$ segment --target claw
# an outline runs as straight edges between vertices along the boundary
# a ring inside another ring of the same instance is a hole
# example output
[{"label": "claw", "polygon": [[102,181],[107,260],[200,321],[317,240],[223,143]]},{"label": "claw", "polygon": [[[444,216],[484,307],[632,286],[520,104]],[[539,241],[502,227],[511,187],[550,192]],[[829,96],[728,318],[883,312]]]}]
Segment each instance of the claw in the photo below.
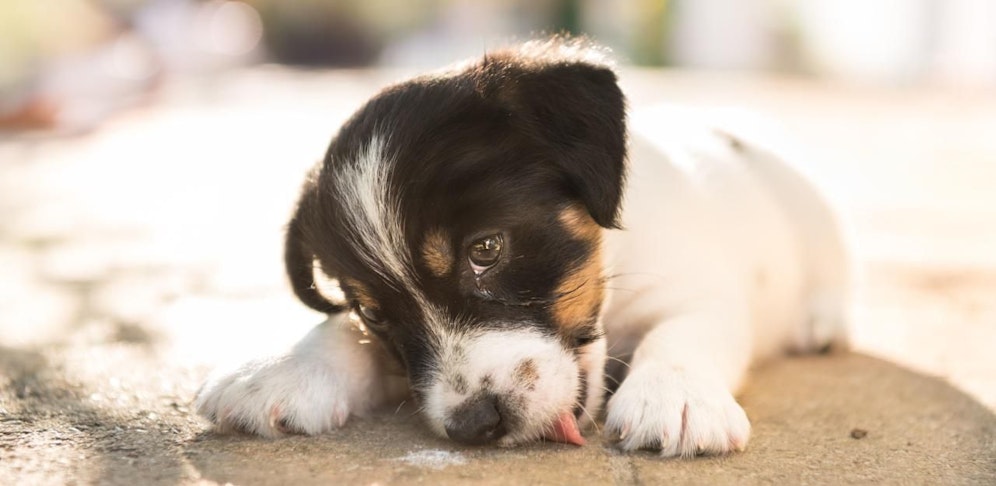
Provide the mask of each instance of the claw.
[{"label": "claw", "polygon": [[340,428],[344,426],[347,420],[349,413],[345,408],[338,407],[334,408],[332,416],[336,426]]},{"label": "claw", "polygon": [[277,431],[281,433],[286,433],[285,429],[284,420],[281,419],[280,416],[281,411],[279,406],[275,404],[271,409],[269,416],[269,424],[270,428]]},{"label": "claw", "polygon": [[730,437],[729,440],[730,449],[738,452],[744,450],[746,446],[746,441],[741,438],[735,437]]}]

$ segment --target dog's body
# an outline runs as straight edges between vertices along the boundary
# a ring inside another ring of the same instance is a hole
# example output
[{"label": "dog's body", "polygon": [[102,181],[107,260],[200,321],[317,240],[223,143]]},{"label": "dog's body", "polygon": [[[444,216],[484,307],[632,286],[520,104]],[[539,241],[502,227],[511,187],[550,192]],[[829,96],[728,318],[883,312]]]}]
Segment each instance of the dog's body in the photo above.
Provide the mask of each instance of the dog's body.
[{"label": "dog's body", "polygon": [[[493,55],[479,63],[388,88],[346,124],[309,181],[288,231],[287,268],[300,299],[331,316],[284,357],[256,362],[209,380],[198,396],[198,410],[217,424],[273,437],[285,432],[321,433],[343,425],[347,417],[402,398],[410,390],[419,401],[431,429],[460,442],[510,445],[541,438],[583,444],[578,424],[595,420],[604,399],[606,361],[611,375],[623,380],[606,407],[606,430],[618,438],[623,449],[659,448],[665,456],[723,453],[744,447],[751,427],[733,396],[751,362],[785,351],[815,351],[843,342],[850,267],[833,216],[813,190],[775,156],[725,131],[691,125],[681,113],[639,128],[645,136],[629,136],[629,173],[623,168],[627,145],[622,99],[613,73],[577,42],[555,40]],[[340,284],[350,306],[338,304],[314,288],[312,263]],[[361,321],[373,336],[356,329]]]}]

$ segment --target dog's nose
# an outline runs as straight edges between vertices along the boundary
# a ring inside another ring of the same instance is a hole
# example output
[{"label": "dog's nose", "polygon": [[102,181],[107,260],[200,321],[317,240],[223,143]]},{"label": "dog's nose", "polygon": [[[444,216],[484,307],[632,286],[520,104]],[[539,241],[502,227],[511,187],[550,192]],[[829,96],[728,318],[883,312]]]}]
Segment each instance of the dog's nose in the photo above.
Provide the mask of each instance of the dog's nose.
[{"label": "dog's nose", "polygon": [[485,396],[467,401],[453,412],[445,428],[448,436],[455,441],[467,444],[484,444],[498,439],[505,435],[507,431],[498,408],[497,396],[492,395]]}]

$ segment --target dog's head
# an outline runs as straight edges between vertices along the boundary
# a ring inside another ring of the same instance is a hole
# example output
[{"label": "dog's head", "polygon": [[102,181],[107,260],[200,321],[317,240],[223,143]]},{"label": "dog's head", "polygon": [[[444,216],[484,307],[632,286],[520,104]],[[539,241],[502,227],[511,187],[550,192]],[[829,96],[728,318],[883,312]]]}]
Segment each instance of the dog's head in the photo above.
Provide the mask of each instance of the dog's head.
[{"label": "dog's head", "polygon": [[[580,444],[576,418],[596,413],[601,399],[605,347],[599,316],[604,290],[600,249],[602,228],[616,227],[624,173],[625,145],[624,99],[613,71],[596,59],[598,53],[576,41],[553,40],[489,54],[482,60],[443,73],[417,78],[386,89],[369,101],[342,128],[308,181],[288,232],[287,267],[297,295],[309,306],[327,312],[354,311],[365,326],[406,368],[412,388],[433,430],[460,442],[514,444],[546,436]],[[332,303],[314,288],[315,267],[339,283],[348,303]]]}]

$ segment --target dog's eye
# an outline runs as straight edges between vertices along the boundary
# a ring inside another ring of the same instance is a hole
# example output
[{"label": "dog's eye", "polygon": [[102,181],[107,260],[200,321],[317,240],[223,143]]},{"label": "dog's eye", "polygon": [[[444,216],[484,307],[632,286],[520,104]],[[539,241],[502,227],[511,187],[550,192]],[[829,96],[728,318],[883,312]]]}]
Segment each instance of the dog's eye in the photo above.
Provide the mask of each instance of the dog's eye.
[{"label": "dog's eye", "polygon": [[576,348],[584,347],[604,337],[604,332],[601,330],[588,328],[590,329],[583,329],[571,337],[571,344]]},{"label": "dog's eye", "polygon": [[500,258],[503,245],[503,241],[501,235],[496,234],[478,240],[471,244],[469,251],[469,259],[472,269],[475,273],[479,274],[496,264]]},{"label": "dog's eye", "polygon": [[383,317],[377,309],[370,307],[362,305],[357,305],[356,309],[358,314],[362,317],[365,322],[370,323],[378,323],[382,321]]}]

